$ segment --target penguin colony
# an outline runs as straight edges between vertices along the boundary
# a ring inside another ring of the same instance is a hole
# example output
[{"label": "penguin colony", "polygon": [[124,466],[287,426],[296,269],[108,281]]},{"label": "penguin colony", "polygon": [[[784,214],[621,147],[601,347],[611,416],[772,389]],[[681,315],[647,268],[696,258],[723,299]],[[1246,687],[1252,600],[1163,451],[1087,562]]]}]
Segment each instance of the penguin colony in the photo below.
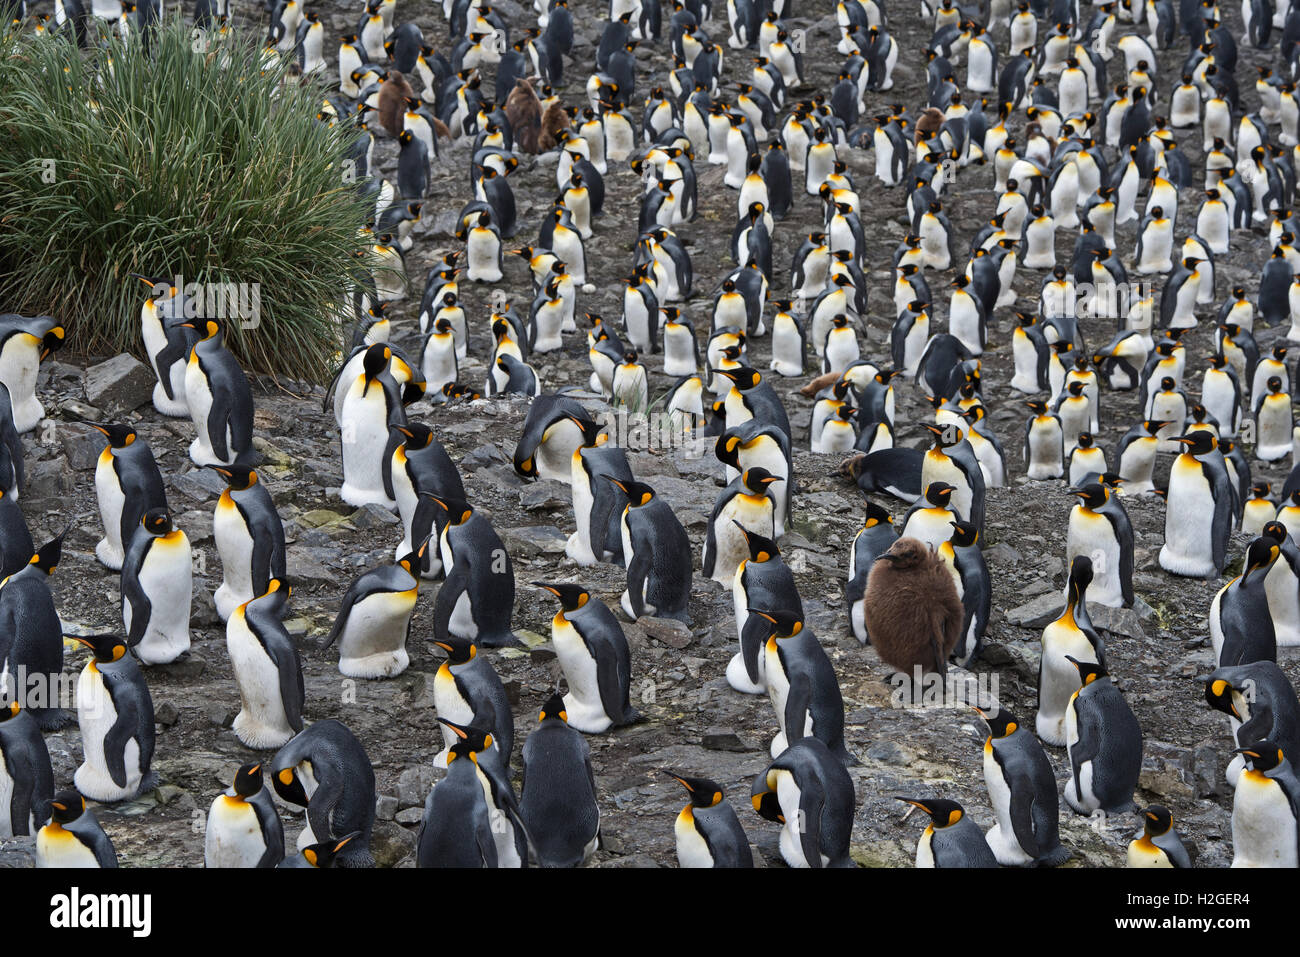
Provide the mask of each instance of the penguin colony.
[{"label": "penguin colony", "polygon": [[[1227,716],[1234,745],[1219,762],[1231,792],[1232,866],[1300,865],[1300,704],[1277,651],[1300,641],[1300,473],[1282,474],[1299,456],[1286,343],[1300,339],[1300,261],[1292,212],[1300,137],[1300,7],[1254,0],[1237,9],[1206,1],[920,3],[921,33],[895,34],[883,0],[842,0],[815,32],[792,2],[610,0],[591,64],[573,57],[576,14],[567,0],[539,1],[516,23],[482,0],[455,0],[403,23],[395,0],[370,0],[330,63],[321,18],[297,0],[266,5],[266,51],[330,87],[318,119],[357,131],[346,178],[374,197],[371,271],[340,286],[340,372],[325,394],[334,409],[344,503],[392,511],[400,530],[391,561],[362,571],[341,596],[330,632],[308,654],[335,654],[340,674],[367,683],[401,676],[421,640],[446,654],[431,683],[440,731],[427,756],[447,773],[428,792],[414,854],[418,866],[579,866],[600,846],[603,796],[589,741],[636,725],[637,660],[624,627],[657,619],[691,628],[693,588],[734,602],[734,650],[722,693],[770,698],[770,761],[752,779],[749,810],[698,767],[661,769],[685,794],[672,833],[681,866],[752,867],[751,834],[771,827],[790,867],[853,867],[849,836],[864,798],[896,798],[929,819],[914,849],[917,867],[1060,865],[1073,855],[1059,834],[1063,812],[1130,829],[1129,867],[1193,866],[1168,807],[1136,804],[1145,743],[1160,719],[1109,667],[1107,653],[1129,637],[1093,624],[1094,610],[1133,609],[1136,549],[1156,575],[1201,580],[1215,670],[1204,678],[1204,703]],[[206,816],[204,862],[212,867],[371,867],[377,785],[366,742],[305,695],[300,645],[285,626],[292,600],[284,524],[258,468],[253,391],[216,318],[188,319],[182,291],[142,274],[141,341],[157,378],[153,411],[192,424],[185,455],[224,484],[211,518],[222,578],[215,595],[240,708],[231,730],[255,758],[236,768]],[[118,866],[92,806],[134,799],[158,786],[150,669],[180,660],[191,649],[192,547],[170,508],[156,454],[130,424],[94,422],[107,441],[93,479],[103,529],[93,557],[121,577],[121,629],[74,637],[87,651],[71,711],[10,700],[0,712],[0,836],[33,836],[40,866]],[[843,627],[906,681],[990,668],[993,580],[983,549],[1016,533],[986,523],[986,502],[1041,482],[1060,493],[1065,587],[1041,634],[1034,726],[995,699],[967,702],[982,726],[987,828],[945,794],[863,795],[855,784],[833,636],[817,636],[782,550],[801,514],[796,454],[857,487],[866,518],[842,558]],[[58,674],[66,645],[50,589],[64,539],[33,543],[22,509],[25,434],[43,421],[37,368],[65,337],[58,320],[0,315],[0,647],[5,673]],[[511,462],[517,477],[569,486],[574,528],[555,573],[529,584],[441,441],[439,412],[503,394],[530,402]],[[682,436],[704,436],[706,456],[685,477],[722,486],[700,535],[596,417],[606,408],[644,412],[653,399]],[[547,611],[560,683],[533,714],[515,706],[493,663],[519,647],[516,599]],[[15,19],[84,44],[98,21],[126,36],[153,28],[157,7],[63,1],[52,16],[8,0]],[[613,311],[583,310],[606,250],[632,252]],[[71,781],[55,781],[44,734],[78,723],[82,761]],[[1272,249],[1247,284],[1230,288],[1215,269],[1255,234]],[[607,185],[641,184],[636,233],[602,225]],[[394,322],[408,291],[413,250],[429,258],[415,335]],[[226,4],[199,0],[193,20],[210,43],[239,26]],[[559,382],[545,356],[586,339],[590,375]],[[544,210],[517,205],[510,179],[551,176],[555,202]],[[434,194],[431,172],[469,158],[471,191]],[[420,250],[433,210],[453,212],[454,249]],[[906,219],[893,255],[877,260],[882,203]],[[622,594],[597,595],[582,579],[602,564],[626,569]],[[1136,536],[1128,507],[1164,500],[1163,530]],[[921,100],[896,103],[894,70],[926,75]],[[809,57],[843,57],[829,90],[810,83]],[[698,206],[736,195],[730,239]],[[729,253],[722,272],[690,253],[713,231]],[[397,144],[396,183],[383,178],[373,156],[383,138]],[[1025,411],[1002,430],[1010,457],[993,429],[1013,396]],[[1259,64],[1253,90],[1241,90],[1238,58]],[[433,591],[432,618],[412,623],[421,590]],[[976,230],[956,229],[947,209],[977,214]],[[302,831],[286,835],[283,807],[305,815]],[[480,309],[479,285],[504,294]],[[802,238],[784,219],[812,219]]]}]

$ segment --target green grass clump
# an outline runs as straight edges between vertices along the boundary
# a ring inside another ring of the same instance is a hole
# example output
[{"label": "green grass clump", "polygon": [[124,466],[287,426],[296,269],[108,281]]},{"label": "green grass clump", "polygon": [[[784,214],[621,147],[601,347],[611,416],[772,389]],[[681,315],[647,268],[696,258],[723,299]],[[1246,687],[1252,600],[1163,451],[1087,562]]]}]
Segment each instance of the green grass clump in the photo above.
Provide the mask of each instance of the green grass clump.
[{"label": "green grass clump", "polygon": [[0,312],[49,313],[65,323],[73,350],[88,353],[144,352],[138,319],[146,288],[129,274],[184,277],[185,282],[256,284],[260,295],[259,323],[251,329],[232,316],[227,341],[247,368],[315,381],[326,379],[341,336],[337,310],[366,241],[357,234],[368,220],[369,205],[343,177],[340,166],[352,133],[316,121],[325,90],[317,84],[284,83],[288,59],[265,60],[255,36],[196,39],[180,16],[162,23],[147,52],[138,35],[84,51],[61,37],[9,31],[0,36],[0,258]]}]

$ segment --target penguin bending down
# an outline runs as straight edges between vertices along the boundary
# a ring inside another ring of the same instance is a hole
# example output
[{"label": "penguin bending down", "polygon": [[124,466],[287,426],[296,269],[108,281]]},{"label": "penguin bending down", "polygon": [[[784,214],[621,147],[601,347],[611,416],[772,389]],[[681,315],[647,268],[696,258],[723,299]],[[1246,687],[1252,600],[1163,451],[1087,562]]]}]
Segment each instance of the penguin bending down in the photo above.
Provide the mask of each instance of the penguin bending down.
[{"label": "penguin bending down", "polygon": [[[1238,749],[1249,747],[1263,741],[1268,740],[1293,753],[1300,749],[1300,702],[1290,680],[1274,661],[1258,661],[1240,665],[1218,668],[1206,678],[1205,698],[1211,707],[1229,716]],[[1235,787],[1244,767],[1245,761],[1239,749],[1225,771],[1228,783]]]},{"label": "penguin bending down", "polygon": [[751,801],[756,812],[763,818],[783,824],[779,842],[782,858],[792,868],[854,868],[849,852],[849,843],[856,802],[853,780],[843,763],[823,742],[810,735],[798,740],[755,777],[751,792]]},{"label": "penguin bending down", "polygon": [[370,851],[370,837],[374,826],[376,797],[373,766],[361,743],[349,729],[336,719],[324,719],[311,724],[280,749],[269,764],[275,792],[287,803],[306,809],[306,826],[297,839],[297,847],[301,850],[332,840],[341,840],[337,835],[355,835],[337,854],[336,865],[349,868],[373,867],[375,863]]},{"label": "penguin bending down", "polygon": [[159,778],[150,768],[154,751],[155,729],[153,704],[146,681],[125,640],[115,634],[75,638],[94,652],[77,683],[77,710],[82,739],[83,761],[74,774],[75,785],[83,795],[103,803],[132,799],[155,788]]},{"label": "penguin bending down", "polygon": [[535,586],[550,592],[561,601],[561,608],[552,619],[552,642],[569,689],[563,700],[566,719],[570,726],[584,733],[593,734],[635,722],[640,717],[630,703],[631,662],[627,639],[613,614],[604,603],[576,584],[551,584],[535,582]]},{"label": "penguin bending down", "polygon": [[[487,657],[479,654],[475,643],[461,637],[448,636],[432,641],[449,655],[436,672],[434,684],[434,702],[438,715],[463,725],[472,725],[493,734],[493,747],[500,752],[502,765],[508,767],[513,746],[513,718],[505,689]],[[444,748],[433,760],[433,767],[445,767],[451,750],[459,737],[450,727],[443,730]]]},{"label": "penguin bending down", "polygon": [[418,594],[420,566],[429,544],[427,540],[396,563],[367,571],[353,581],[344,596],[332,629],[322,646],[328,648],[337,640],[339,644],[339,672],[349,677],[370,678],[397,677],[409,665],[409,656],[405,647]]},{"label": "penguin bending down", "polygon": [[930,822],[918,842],[916,857],[916,868],[994,868],[999,863],[986,839],[972,819],[967,816],[963,807],[956,802],[940,799],[916,800],[903,797],[896,797],[929,814]]}]

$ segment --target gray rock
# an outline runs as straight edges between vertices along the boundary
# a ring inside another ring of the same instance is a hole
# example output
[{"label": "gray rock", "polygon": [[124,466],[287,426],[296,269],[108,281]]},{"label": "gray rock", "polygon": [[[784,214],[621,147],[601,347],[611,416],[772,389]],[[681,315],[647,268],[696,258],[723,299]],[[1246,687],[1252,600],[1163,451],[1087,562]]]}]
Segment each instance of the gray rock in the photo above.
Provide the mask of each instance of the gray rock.
[{"label": "gray rock", "polygon": [[556,526],[527,526],[501,530],[502,537],[510,553],[519,557],[531,557],[544,554],[549,555],[564,554],[567,541],[567,537]]},{"label": "gray rock", "polygon": [[419,824],[423,817],[423,808],[412,807],[398,811],[395,817],[396,823],[404,825],[412,825]]},{"label": "gray rock", "polygon": [[468,452],[461,461],[461,468],[463,472],[471,472],[484,468],[498,466],[510,466],[511,460],[498,446],[492,443],[485,443]]},{"label": "gray rock", "polygon": [[75,489],[75,480],[67,458],[62,453],[48,460],[29,462],[26,470],[24,496],[34,498],[61,497]]},{"label": "gray rock", "polygon": [[237,712],[235,709],[224,703],[212,703],[204,710],[208,719],[213,725],[224,728],[231,725]]},{"label": "gray rock", "polygon": [[0,847],[0,869],[12,869],[35,868],[35,843],[33,837],[17,837],[5,841]]},{"label": "gray rock", "polygon": [[1041,628],[1058,618],[1064,607],[1063,597],[1057,590],[1043,594],[1006,612],[1006,621],[1011,625],[1028,628]]},{"label": "gray rock", "polygon": [[192,652],[172,662],[160,665],[150,666],[148,674],[159,674],[174,678],[191,679],[199,677],[204,671],[206,667],[206,661],[200,656]]},{"label": "gray rock", "polygon": [[378,820],[383,821],[393,821],[399,808],[398,801],[396,797],[388,795],[379,795],[376,804],[376,815]]},{"label": "gray rock", "polygon": [[1146,638],[1145,632],[1140,621],[1139,612],[1130,608],[1115,608],[1088,602],[1088,613],[1095,627],[1116,635],[1133,638]]},{"label": "gray rock", "polygon": [[56,433],[66,455],[70,467],[76,471],[87,471],[95,469],[100,455],[106,444],[105,436],[97,430],[82,423],[57,423]]},{"label": "gray rock", "polygon": [[387,525],[392,525],[400,523],[400,518],[381,505],[374,503],[368,503],[355,511],[349,518],[350,524],[356,529],[361,530],[378,528]]},{"label": "gray rock", "polygon": [[688,627],[681,622],[673,619],[643,616],[636,622],[647,636],[675,649],[684,649],[692,643],[693,637]]},{"label": "gray rock", "polygon": [[218,495],[228,486],[225,480],[215,472],[209,469],[194,469],[171,478],[171,484],[179,492],[197,501],[206,502]]},{"label": "gray rock", "polygon": [[706,749],[714,751],[747,752],[757,750],[757,748],[730,729],[711,729],[702,736],[701,744]]},{"label": "gray rock", "polygon": [[423,766],[414,766],[402,771],[398,780],[396,797],[400,808],[422,807],[433,785],[434,775],[432,768]]},{"label": "gray rock", "polygon": [[[381,820],[376,822],[371,836],[370,849],[378,867],[388,868],[395,867],[414,852],[416,845],[416,835],[397,823]],[[399,812],[399,820],[401,815],[407,812]]]},{"label": "gray rock", "polygon": [[87,399],[90,403],[115,416],[132,411],[150,401],[155,380],[150,369],[131,355],[123,353],[102,363],[88,368],[85,375],[85,390]]},{"label": "gray rock", "polygon": [[170,727],[176,724],[179,717],[179,712],[175,705],[169,701],[163,701],[156,706],[155,711],[155,723],[166,727]]},{"label": "gray rock", "polygon": [[520,492],[520,505],[529,511],[566,508],[571,504],[572,496],[569,487],[559,482],[548,480],[542,480],[526,485]]},{"label": "gray rock", "polygon": [[910,766],[916,759],[916,754],[910,749],[888,740],[878,740],[870,746],[866,752],[866,758],[891,766],[900,767]]}]

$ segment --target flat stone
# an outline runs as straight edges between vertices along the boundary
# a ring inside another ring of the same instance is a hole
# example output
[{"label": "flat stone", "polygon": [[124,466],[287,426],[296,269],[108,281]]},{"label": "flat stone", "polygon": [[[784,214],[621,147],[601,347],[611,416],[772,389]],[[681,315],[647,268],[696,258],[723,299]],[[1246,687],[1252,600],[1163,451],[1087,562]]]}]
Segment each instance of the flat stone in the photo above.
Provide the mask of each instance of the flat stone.
[{"label": "flat stone", "polygon": [[681,622],[673,619],[644,616],[638,619],[637,623],[647,636],[673,648],[683,649],[689,646],[694,640],[689,628]]},{"label": "flat stone", "polygon": [[85,392],[88,401],[95,406],[115,416],[132,411],[150,401],[155,381],[154,375],[149,368],[131,355],[124,353],[102,363],[89,367],[85,374]]},{"label": "flat stone", "polygon": [[396,796],[400,808],[422,807],[433,785],[434,775],[432,768],[424,766],[415,766],[403,770],[399,776]]},{"label": "flat stone", "polygon": [[376,816],[379,821],[390,821],[394,820],[396,814],[399,809],[398,804],[398,799],[390,795],[379,795],[376,802]]},{"label": "flat stone", "polygon": [[156,706],[155,711],[155,723],[167,727],[171,727],[176,723],[179,717],[179,712],[175,705],[169,701],[163,701]]},{"label": "flat stone", "polygon": [[499,466],[503,465],[508,466],[512,463],[510,459],[496,444],[486,443],[475,448],[465,455],[460,464],[463,472],[472,472],[487,467]]},{"label": "flat stone", "polygon": [[181,493],[197,501],[205,502],[222,493],[227,487],[226,481],[217,473],[210,469],[194,469],[171,478],[171,485]]},{"label": "flat stone", "polygon": [[548,480],[542,480],[525,485],[520,492],[520,505],[530,511],[566,508],[571,504],[572,496],[570,488],[559,482]]},{"label": "flat stone", "polygon": [[[416,835],[398,824],[391,821],[378,820],[375,825],[371,835],[370,849],[377,867],[388,868],[396,867],[414,852],[416,845]],[[398,812],[399,822],[402,815],[409,811]]]},{"label": "flat stone", "polygon": [[423,817],[423,808],[412,807],[401,810],[395,815],[395,819],[398,824],[410,825],[420,823]]},{"label": "flat stone", "polygon": [[757,748],[734,732],[728,729],[711,729],[702,736],[701,744],[705,749],[715,751],[744,752],[757,750]]},{"label": "flat stone", "polygon": [[506,529],[502,530],[502,536],[511,554],[526,558],[544,554],[549,555],[564,554],[568,538],[556,526],[526,526]]},{"label": "flat stone", "polygon": [[191,652],[172,662],[160,665],[150,666],[150,672],[178,678],[191,679],[199,677],[204,671],[206,667],[206,661],[200,656]]},{"label": "flat stone", "polygon": [[1116,608],[1088,602],[1088,614],[1096,628],[1116,635],[1133,638],[1145,638],[1146,634],[1137,611],[1131,608]]},{"label": "flat stone", "polygon": [[61,454],[43,461],[28,462],[25,478],[24,498],[34,498],[61,497],[75,489],[76,483],[66,455]]},{"label": "flat stone", "polygon": [[383,506],[376,503],[368,503],[355,511],[348,519],[353,528],[360,530],[377,528],[387,525],[392,525],[400,523],[400,518]]},{"label": "flat stone", "polygon": [[1041,628],[1058,618],[1064,607],[1064,600],[1059,591],[1052,590],[1006,612],[1006,621],[1011,625],[1028,628]]}]

